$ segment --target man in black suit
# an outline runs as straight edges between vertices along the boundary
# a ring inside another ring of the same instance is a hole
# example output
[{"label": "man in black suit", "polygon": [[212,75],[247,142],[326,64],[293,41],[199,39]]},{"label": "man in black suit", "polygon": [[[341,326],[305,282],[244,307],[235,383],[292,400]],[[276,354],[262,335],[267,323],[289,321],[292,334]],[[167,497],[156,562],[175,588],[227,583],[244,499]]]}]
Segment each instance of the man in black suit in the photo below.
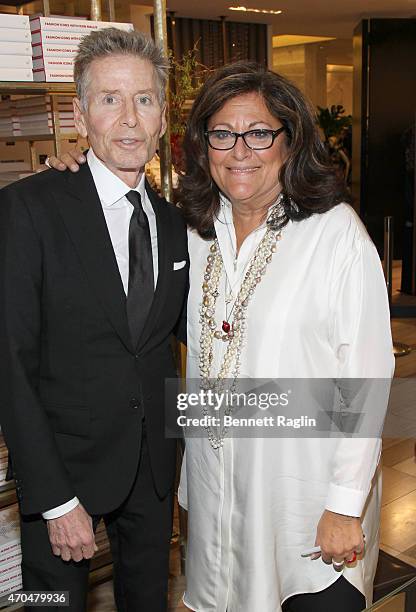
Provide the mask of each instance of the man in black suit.
[{"label": "man in black suit", "polygon": [[113,554],[115,594],[118,610],[125,612],[158,612],[166,609],[168,565],[176,443],[164,437],[164,380],[176,376],[170,341],[184,304],[188,272],[188,260],[185,227],[177,209],[158,197],[144,180],[144,165],[152,158],[166,125],[164,98],[168,64],[154,43],[138,32],[124,32],[111,28],[93,33],[83,39],[75,63],[75,77],[78,98],[73,101],[77,130],[91,142],[86,162],[78,174],[50,170],[8,186],[0,194],[0,264],[1,422],[10,454],[21,513],[23,586],[28,590],[69,590],[71,611],[85,611],[89,564],[95,550],[94,529],[101,516],[105,522]]}]

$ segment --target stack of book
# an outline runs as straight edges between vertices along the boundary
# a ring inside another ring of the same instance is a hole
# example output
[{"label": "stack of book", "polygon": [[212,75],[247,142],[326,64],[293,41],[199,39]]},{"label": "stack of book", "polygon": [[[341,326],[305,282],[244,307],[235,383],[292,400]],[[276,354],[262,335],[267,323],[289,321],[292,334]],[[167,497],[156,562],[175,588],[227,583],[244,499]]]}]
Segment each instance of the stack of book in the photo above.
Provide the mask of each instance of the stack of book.
[{"label": "stack of book", "polygon": [[13,104],[11,100],[0,100],[0,137],[4,137],[13,136]]},{"label": "stack of book", "polygon": [[[0,161],[0,189],[20,179],[33,173],[31,169],[30,163],[18,158],[17,160],[4,160]],[[7,467],[7,451],[5,454],[3,446],[0,441],[0,488],[4,483],[5,471]]]},{"label": "stack of book", "polygon": [[22,588],[21,565],[21,555],[20,534],[18,509],[17,504],[16,504],[0,510],[0,597]]},{"label": "stack of book", "polygon": [[29,17],[24,15],[0,14],[0,81],[33,81],[32,60],[31,35],[29,23]]},{"label": "stack of book", "polygon": [[[24,136],[54,134],[52,117],[53,111],[50,95],[39,95],[19,99],[14,101],[13,120],[13,134],[16,136]],[[76,133],[72,101],[72,96],[59,96],[58,100],[57,109],[59,117],[60,130],[62,134],[72,134]]]},{"label": "stack of book", "polygon": [[0,434],[0,488],[6,483],[5,477],[6,478],[8,462],[8,451],[2,434]]},{"label": "stack of book", "polygon": [[93,31],[105,28],[112,27],[128,31],[133,29],[133,24],[127,23],[92,21],[77,18],[45,17],[34,16],[30,18],[30,27],[32,34],[33,60],[33,73],[35,81],[60,82],[73,82],[73,72],[74,58],[77,52],[79,44],[83,37]]}]

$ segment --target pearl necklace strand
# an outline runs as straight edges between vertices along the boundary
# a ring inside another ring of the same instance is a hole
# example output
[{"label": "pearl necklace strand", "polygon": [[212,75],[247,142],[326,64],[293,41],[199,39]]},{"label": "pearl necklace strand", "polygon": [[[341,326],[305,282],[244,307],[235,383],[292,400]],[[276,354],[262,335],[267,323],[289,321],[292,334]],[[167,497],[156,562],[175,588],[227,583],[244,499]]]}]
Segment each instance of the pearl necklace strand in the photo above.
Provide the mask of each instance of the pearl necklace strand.
[{"label": "pearl necklace strand", "polygon": [[[199,367],[201,379],[201,389],[219,393],[223,392],[226,378],[232,378],[230,392],[235,392],[237,379],[239,374],[241,353],[244,342],[247,312],[247,308],[256,288],[266,273],[268,265],[277,249],[277,243],[281,238],[281,232],[268,228],[263,238],[256,249],[251,259],[233,307],[234,314],[232,324],[227,321],[223,321],[222,330],[217,329],[217,324],[214,318],[216,302],[219,295],[219,284],[224,265],[217,237],[210,247],[202,287],[202,301],[200,309],[200,322],[201,326]],[[214,347],[215,341],[228,342],[216,379],[211,379],[211,368],[214,357]],[[210,425],[205,426],[211,447],[216,450],[222,447],[227,433],[227,427],[223,426],[219,435],[215,435]],[[232,406],[227,406],[224,413],[229,416],[232,412]],[[201,410],[204,416],[208,415],[208,408],[204,405]]]}]

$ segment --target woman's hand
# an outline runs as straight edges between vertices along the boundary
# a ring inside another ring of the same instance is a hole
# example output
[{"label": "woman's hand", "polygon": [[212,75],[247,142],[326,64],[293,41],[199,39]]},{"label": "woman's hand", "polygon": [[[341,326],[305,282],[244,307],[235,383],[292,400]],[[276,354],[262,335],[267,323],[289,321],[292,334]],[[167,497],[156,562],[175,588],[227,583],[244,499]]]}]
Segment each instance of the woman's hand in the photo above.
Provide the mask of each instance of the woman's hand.
[{"label": "woman's hand", "polygon": [[[320,545],[322,559],[325,563],[329,564],[333,563],[336,570],[340,571],[345,563],[354,562],[357,556],[362,556],[364,549],[364,538],[362,530],[360,518],[348,516],[325,510],[322,515],[317,528],[316,545]],[[312,557],[313,558],[318,558],[319,554]]]},{"label": "woman's hand", "polygon": [[50,167],[62,171],[68,169],[72,172],[78,172],[80,164],[84,164],[86,161],[86,157],[79,148],[74,148],[67,152],[62,154],[60,158],[54,156],[50,156],[47,161]]}]

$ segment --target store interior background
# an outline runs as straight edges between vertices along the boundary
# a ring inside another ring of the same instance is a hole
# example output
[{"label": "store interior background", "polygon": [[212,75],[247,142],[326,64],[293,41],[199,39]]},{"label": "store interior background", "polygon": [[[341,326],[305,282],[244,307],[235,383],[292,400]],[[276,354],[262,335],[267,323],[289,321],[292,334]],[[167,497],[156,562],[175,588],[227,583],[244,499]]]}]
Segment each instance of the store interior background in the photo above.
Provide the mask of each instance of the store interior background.
[{"label": "store interior background", "polygon": [[[416,0],[349,0],[342,2],[317,0],[244,0],[248,8],[283,11],[279,14],[233,11],[229,7],[240,3],[221,0],[170,0],[167,5],[170,45],[178,59],[198,41],[198,60],[205,64],[220,65],[224,60],[241,59],[245,54],[256,53],[251,59],[266,60],[270,68],[288,77],[304,91],[316,107],[343,106],[346,115],[352,115],[352,150],[351,185],[355,207],[365,221],[383,259],[384,253],[384,216],[394,217],[394,254],[392,286],[392,324],[394,340],[415,348],[412,352],[396,359],[396,377],[412,377],[416,375],[416,240],[414,222],[416,218],[414,184],[412,189],[413,209],[406,211],[406,177],[404,140],[406,129],[415,125],[416,97]],[[383,462],[384,482],[381,529],[381,549],[416,569],[416,480],[415,439],[413,435],[383,440]],[[116,21],[133,22],[135,28],[151,33],[153,6],[152,1],[138,3],[116,0]],[[170,595],[171,610],[185,610],[180,601],[184,578],[180,574],[178,545],[173,545],[172,576]],[[50,1],[52,14],[89,16],[90,1]],[[90,609],[99,612],[114,610],[109,582],[92,592]],[[377,32],[378,19],[393,20],[385,44],[374,50],[371,46],[371,31]],[[27,155],[27,145],[21,142],[11,145],[0,141],[0,159],[11,159]],[[399,596],[382,608],[383,612],[398,612],[404,610],[404,596]],[[39,158],[53,153],[52,142],[38,142],[36,148]],[[41,1],[24,5],[24,13],[41,12]],[[403,293],[402,256],[407,257],[407,284]],[[415,414],[415,404],[406,408],[409,421]],[[0,4],[0,12],[15,12],[14,7]],[[103,0],[102,19],[107,21],[106,4]],[[74,142],[64,142],[63,149],[74,146]],[[209,20],[204,26],[200,20]],[[363,49],[370,40],[370,47]]]}]

